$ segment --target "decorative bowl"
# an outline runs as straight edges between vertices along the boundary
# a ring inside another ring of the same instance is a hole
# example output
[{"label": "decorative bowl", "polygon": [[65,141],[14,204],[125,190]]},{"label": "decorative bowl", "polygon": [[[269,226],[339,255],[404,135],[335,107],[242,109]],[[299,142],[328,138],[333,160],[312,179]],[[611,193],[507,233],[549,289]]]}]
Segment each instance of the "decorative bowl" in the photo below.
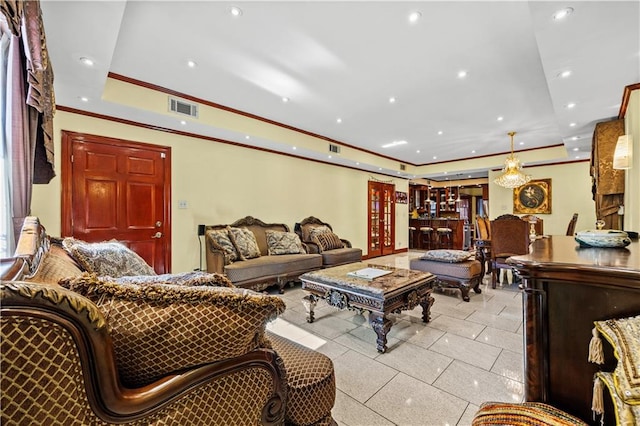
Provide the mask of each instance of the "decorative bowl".
[{"label": "decorative bowl", "polygon": [[631,241],[626,232],[618,230],[613,230],[602,229],[598,230],[586,230],[577,232],[574,239],[583,247],[607,247],[611,248],[620,247],[625,247],[631,243]]}]

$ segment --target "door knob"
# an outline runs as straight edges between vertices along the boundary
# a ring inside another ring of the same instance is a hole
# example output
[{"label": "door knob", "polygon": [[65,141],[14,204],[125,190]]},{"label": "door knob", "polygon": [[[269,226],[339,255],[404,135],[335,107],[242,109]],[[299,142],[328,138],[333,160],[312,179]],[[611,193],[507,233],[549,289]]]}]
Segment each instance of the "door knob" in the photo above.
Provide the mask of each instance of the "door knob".
[{"label": "door knob", "polygon": [[161,221],[157,221],[155,224],[156,227],[160,227],[162,226],[162,222]]},{"label": "door knob", "polygon": [[161,233],[163,232],[156,232],[155,235],[152,236],[152,238],[161,238],[163,234]]}]

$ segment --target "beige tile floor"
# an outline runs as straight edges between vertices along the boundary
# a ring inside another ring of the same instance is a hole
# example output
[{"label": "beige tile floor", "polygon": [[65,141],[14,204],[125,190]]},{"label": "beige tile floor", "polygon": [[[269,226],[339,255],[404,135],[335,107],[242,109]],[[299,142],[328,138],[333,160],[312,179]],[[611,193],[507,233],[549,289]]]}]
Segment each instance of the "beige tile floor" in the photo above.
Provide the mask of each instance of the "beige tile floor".
[{"label": "beige tile floor", "polygon": [[[350,311],[339,311],[319,301],[315,311],[315,322],[309,325],[301,300],[305,293],[299,284],[286,290],[282,296],[287,305],[286,311],[267,327],[273,331],[325,354],[333,360],[336,374],[337,393],[333,416],[339,425],[349,426],[390,425],[468,425],[482,401],[497,401],[520,402],[523,398],[522,302],[517,286],[511,284],[492,289],[486,276],[480,294],[471,293],[471,302],[463,302],[458,291],[435,292],[430,324],[421,323],[421,307],[390,316],[394,323],[388,335],[388,351],[382,355],[375,350],[375,333],[368,324],[367,316]],[[408,268],[409,260],[420,255],[416,250],[402,254],[371,259],[366,262],[404,268]]]}]

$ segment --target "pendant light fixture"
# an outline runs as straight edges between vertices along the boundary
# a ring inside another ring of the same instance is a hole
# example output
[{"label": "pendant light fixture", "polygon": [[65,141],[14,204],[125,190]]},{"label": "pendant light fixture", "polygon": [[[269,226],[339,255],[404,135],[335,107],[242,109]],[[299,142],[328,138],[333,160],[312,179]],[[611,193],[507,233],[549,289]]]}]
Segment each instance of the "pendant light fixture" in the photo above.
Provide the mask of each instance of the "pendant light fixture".
[{"label": "pendant light fixture", "polygon": [[517,188],[527,183],[531,180],[531,176],[522,173],[522,166],[519,159],[514,154],[514,141],[513,139],[516,132],[509,132],[508,134],[511,139],[511,153],[506,159],[502,175],[495,179],[494,182],[498,185],[507,188]]}]

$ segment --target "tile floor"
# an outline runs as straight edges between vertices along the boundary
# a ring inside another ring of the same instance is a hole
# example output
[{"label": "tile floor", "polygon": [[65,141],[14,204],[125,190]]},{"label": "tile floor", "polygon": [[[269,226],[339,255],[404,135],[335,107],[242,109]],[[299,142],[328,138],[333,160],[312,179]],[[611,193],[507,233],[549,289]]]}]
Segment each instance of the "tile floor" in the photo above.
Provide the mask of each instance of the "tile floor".
[{"label": "tile floor", "polygon": [[[308,324],[301,300],[305,293],[299,284],[292,288],[287,287],[283,296],[288,309],[267,327],[273,331],[325,354],[333,360],[336,374],[337,393],[333,416],[339,425],[349,426],[396,425],[468,425],[482,401],[498,401],[521,402],[523,395],[522,301],[518,288],[513,284],[491,290],[489,275],[484,280],[481,294],[470,293],[471,302],[463,302],[458,291],[433,292],[435,300],[431,312],[431,323],[421,323],[421,307],[390,316],[394,323],[388,335],[388,351],[382,355],[375,350],[375,333],[369,325],[366,312],[363,316],[351,311],[339,311],[321,302],[316,306],[314,323]],[[420,252],[411,251],[407,253],[366,260],[371,263],[408,268],[409,259],[420,256]]]}]

